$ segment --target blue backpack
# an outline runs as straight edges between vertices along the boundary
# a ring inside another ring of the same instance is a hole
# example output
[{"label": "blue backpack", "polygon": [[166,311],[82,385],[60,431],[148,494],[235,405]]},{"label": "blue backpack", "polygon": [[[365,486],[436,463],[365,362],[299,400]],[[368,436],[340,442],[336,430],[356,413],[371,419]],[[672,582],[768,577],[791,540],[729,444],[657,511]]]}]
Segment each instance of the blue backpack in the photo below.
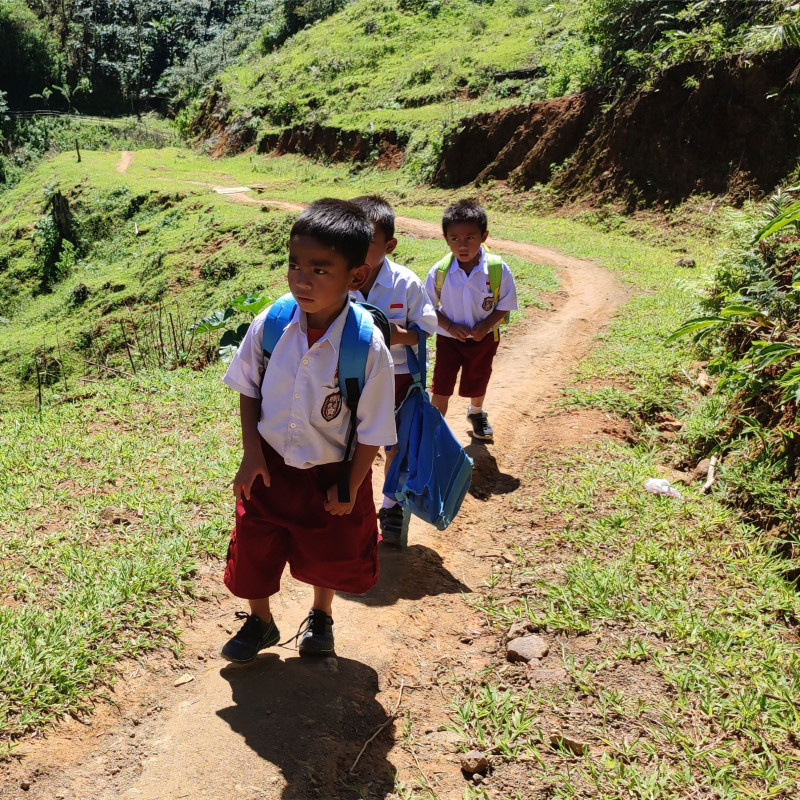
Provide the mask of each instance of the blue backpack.
[{"label": "blue backpack", "polygon": [[409,369],[414,381],[406,397],[396,412],[398,427],[398,450],[386,476],[383,493],[395,498],[404,508],[443,531],[454,519],[470,486],[473,462],[464,450],[437,409],[431,404],[426,388],[426,345],[424,332],[419,331],[419,361],[412,348],[407,347]]},{"label": "blue backpack", "polygon": [[[337,480],[338,500],[345,503],[350,501],[349,482],[349,460],[356,432],[356,411],[365,379],[366,362],[372,339],[373,326],[377,325],[388,348],[390,341],[390,326],[383,311],[367,303],[351,303],[346,319],[339,349],[338,378],[341,394],[351,414],[350,427],[345,453]],[[268,364],[275,346],[289,324],[297,306],[295,298],[289,293],[277,299],[270,308],[265,319],[262,336],[262,365],[260,391],[264,381]]]}]

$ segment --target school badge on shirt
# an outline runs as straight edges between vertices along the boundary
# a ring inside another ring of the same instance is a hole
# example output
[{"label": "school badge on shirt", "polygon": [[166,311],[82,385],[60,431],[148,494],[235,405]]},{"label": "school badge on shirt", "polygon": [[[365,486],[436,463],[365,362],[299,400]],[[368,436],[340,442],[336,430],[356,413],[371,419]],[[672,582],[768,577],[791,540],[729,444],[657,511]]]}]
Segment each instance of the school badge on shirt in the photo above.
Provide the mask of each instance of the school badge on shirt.
[{"label": "school badge on shirt", "polygon": [[494,300],[493,296],[489,296],[484,299],[482,305],[483,311],[492,311],[494,304]]},{"label": "school badge on shirt", "polygon": [[341,393],[337,391],[330,394],[324,400],[321,410],[322,417],[327,421],[331,421],[337,417],[341,411],[342,407],[342,397]]}]

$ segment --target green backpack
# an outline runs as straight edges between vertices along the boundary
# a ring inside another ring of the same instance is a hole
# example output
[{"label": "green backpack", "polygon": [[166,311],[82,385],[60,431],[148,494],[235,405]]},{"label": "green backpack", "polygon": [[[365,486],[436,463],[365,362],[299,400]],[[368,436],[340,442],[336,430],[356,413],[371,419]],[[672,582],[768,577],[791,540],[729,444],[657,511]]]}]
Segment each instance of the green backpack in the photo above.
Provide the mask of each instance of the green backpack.
[{"label": "green backpack", "polygon": [[[487,258],[490,287],[494,301],[495,309],[499,300],[499,293],[502,276],[502,265],[503,261],[501,257],[487,252]],[[448,254],[434,265],[435,272],[435,286],[437,305],[441,305],[441,291],[447,274],[452,264],[453,254]],[[499,340],[499,325],[509,323],[510,312],[506,312],[505,316],[492,328],[495,342]]]}]

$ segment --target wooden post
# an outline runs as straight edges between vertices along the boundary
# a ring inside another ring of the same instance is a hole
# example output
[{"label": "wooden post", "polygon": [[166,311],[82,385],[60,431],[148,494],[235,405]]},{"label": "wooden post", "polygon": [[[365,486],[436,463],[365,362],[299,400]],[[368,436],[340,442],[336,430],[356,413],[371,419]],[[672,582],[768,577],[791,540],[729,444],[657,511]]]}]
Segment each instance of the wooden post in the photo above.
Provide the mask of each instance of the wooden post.
[{"label": "wooden post", "polygon": [[77,162],[81,164],[81,153],[80,153],[78,140],[76,137],[75,144],[77,156]]}]

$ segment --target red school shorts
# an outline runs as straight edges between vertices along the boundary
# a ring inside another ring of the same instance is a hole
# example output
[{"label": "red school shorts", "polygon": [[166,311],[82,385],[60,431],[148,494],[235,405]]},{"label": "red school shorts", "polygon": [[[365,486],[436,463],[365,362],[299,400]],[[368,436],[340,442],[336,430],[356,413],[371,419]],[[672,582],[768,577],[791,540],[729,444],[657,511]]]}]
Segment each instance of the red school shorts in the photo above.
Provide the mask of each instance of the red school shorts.
[{"label": "red school shorts", "polygon": [[290,468],[277,453],[262,439],[262,447],[271,479],[269,488],[259,476],[251,488],[251,498],[237,501],[235,527],[229,544],[224,582],[233,595],[250,600],[268,597],[278,592],[283,571],[288,562],[293,578],[306,583],[349,593],[365,593],[378,581],[378,536],[377,519],[372,495],[371,474],[367,475],[358,491],[352,513],[345,516],[333,516],[324,509],[325,490],[336,482],[339,464],[328,464],[307,469]]},{"label": "red school shorts", "polygon": [[485,394],[491,377],[493,360],[499,345],[491,331],[480,341],[469,339],[462,342],[452,337],[436,336],[436,356],[432,384],[432,393],[448,397],[453,394],[458,373],[460,368],[461,374],[459,386],[459,397],[480,397]]}]

